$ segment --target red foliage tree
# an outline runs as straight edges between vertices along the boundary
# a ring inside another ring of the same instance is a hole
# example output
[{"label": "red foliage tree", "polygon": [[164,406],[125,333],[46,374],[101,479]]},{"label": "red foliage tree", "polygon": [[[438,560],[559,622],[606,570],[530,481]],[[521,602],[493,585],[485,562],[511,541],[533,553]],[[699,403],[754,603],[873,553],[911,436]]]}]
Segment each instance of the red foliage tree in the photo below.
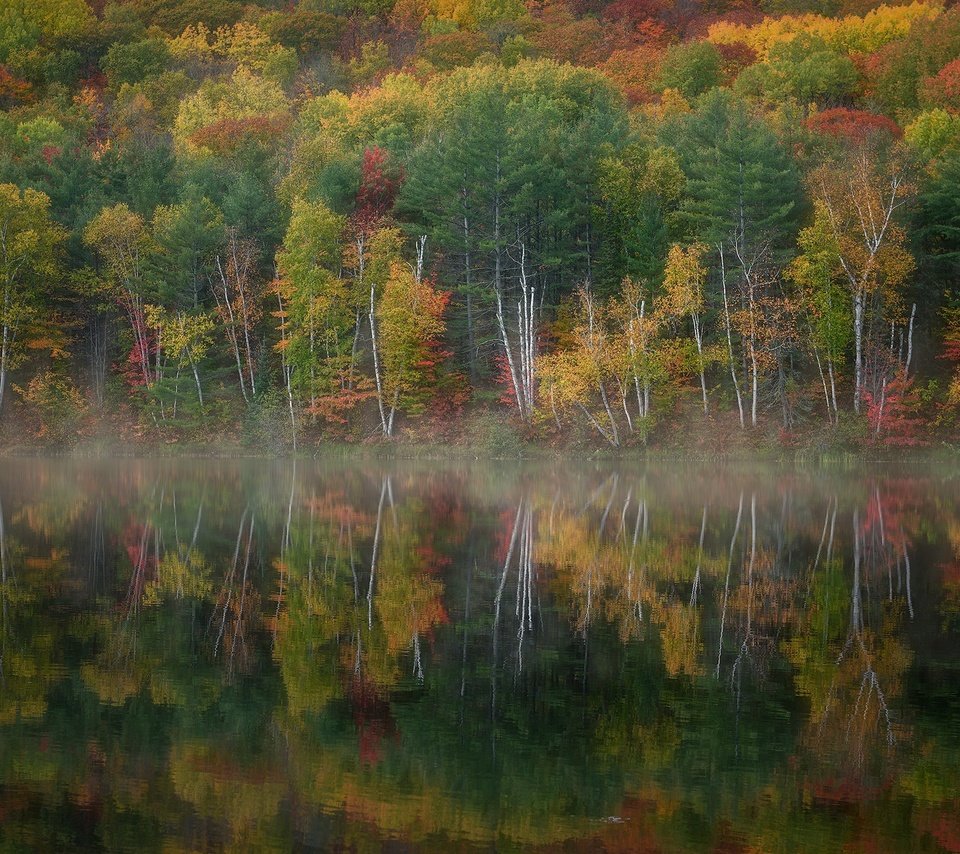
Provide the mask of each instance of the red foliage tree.
[{"label": "red foliage tree", "polygon": [[289,116],[279,114],[275,115],[262,115],[239,119],[226,118],[202,128],[191,135],[190,140],[192,144],[198,147],[208,148],[219,154],[224,155],[232,153],[251,144],[270,147],[283,137],[290,124]]},{"label": "red foliage tree", "polygon": [[719,44],[715,46],[721,58],[721,68],[726,80],[732,82],[743,69],[757,62],[758,58],[757,52],[747,44],[740,42],[728,44]]},{"label": "red foliage tree", "polygon": [[807,128],[817,133],[841,139],[856,144],[863,144],[879,136],[887,136],[893,139],[899,139],[902,135],[902,131],[897,124],[887,117],[860,110],[844,108],[832,108],[817,113],[809,118],[806,123]]},{"label": "red foliage tree", "polygon": [[913,379],[906,377],[901,370],[892,379],[885,382],[879,393],[875,394],[868,389],[862,390],[871,437],[876,443],[888,446],[901,447],[926,445],[928,441],[923,434],[925,423],[919,416],[920,402],[917,392],[913,387]]},{"label": "red foliage tree", "polygon": [[603,9],[603,17],[608,20],[622,22],[633,29],[648,22],[655,22],[658,16],[664,10],[664,4],[658,0],[615,0]]},{"label": "red foliage tree", "polygon": [[356,197],[355,209],[352,219],[356,228],[360,231],[369,233],[375,229],[377,225],[391,210],[402,182],[402,174],[391,170],[387,151],[377,146],[365,149],[362,160],[360,184]]},{"label": "red foliage tree", "polygon": [[32,88],[29,83],[16,77],[4,66],[0,66],[0,109],[7,110],[20,104],[26,103],[32,99]]},{"label": "red foliage tree", "polygon": [[946,65],[933,77],[926,78],[923,85],[923,92],[924,100],[932,105],[943,108],[954,114],[960,113],[960,59],[956,59]]}]

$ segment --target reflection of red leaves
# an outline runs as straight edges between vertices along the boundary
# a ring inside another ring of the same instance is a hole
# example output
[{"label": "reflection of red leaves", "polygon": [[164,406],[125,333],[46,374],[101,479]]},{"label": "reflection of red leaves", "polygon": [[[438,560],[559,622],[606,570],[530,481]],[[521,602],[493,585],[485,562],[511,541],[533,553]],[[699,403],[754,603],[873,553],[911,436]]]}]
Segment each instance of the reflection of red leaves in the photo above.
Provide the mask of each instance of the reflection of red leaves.
[{"label": "reflection of red leaves", "polygon": [[939,564],[939,568],[941,573],[943,587],[955,587],[960,589],[960,562]]},{"label": "reflection of red leaves", "polygon": [[910,525],[905,516],[910,507],[910,497],[898,492],[895,486],[890,488],[885,484],[882,492],[875,492],[869,497],[861,526],[861,532],[865,540],[870,540],[873,533],[877,540],[886,543],[898,557],[909,544],[904,528]]},{"label": "reflection of red leaves", "polygon": [[917,829],[931,835],[943,849],[954,854],[960,854],[960,802],[955,801],[943,804],[939,808],[927,810],[922,813],[917,821]]},{"label": "reflection of red leaves", "polygon": [[867,801],[875,800],[882,790],[878,787],[866,787],[861,780],[849,777],[844,778],[831,778],[820,780],[808,781],[806,786],[810,795],[814,801],[825,805],[832,804],[838,806],[855,806]]},{"label": "reflection of red leaves", "polygon": [[132,567],[132,575],[126,605],[130,606],[142,598],[145,585],[156,577],[156,555],[152,547],[151,530],[149,526],[138,522],[134,522],[127,525],[122,531],[120,536],[121,544],[129,559]]},{"label": "reflection of red leaves", "polygon": [[307,503],[307,508],[319,518],[337,526],[351,528],[356,535],[362,535],[372,529],[373,517],[350,504],[341,491],[330,491],[318,496],[311,497]]},{"label": "reflection of red leaves", "polygon": [[349,696],[358,738],[358,750],[361,762],[368,765],[376,765],[382,758],[383,751],[382,747],[385,737],[397,742],[399,735],[389,704],[381,695],[376,686],[358,677],[351,682]]}]

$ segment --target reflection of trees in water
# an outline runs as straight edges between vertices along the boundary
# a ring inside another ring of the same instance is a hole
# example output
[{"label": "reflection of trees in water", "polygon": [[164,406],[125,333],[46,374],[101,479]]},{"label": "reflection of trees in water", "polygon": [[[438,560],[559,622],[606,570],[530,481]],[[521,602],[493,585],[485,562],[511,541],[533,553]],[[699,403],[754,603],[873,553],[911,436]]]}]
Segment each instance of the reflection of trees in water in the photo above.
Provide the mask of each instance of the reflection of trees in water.
[{"label": "reflection of trees in water", "polygon": [[[159,768],[136,778],[141,793],[106,791],[116,802],[187,801],[236,846],[251,839],[258,806],[228,805],[231,780],[250,796],[261,779],[271,792],[259,810],[341,810],[386,832],[421,838],[451,830],[477,841],[527,843],[596,834],[591,817],[617,814],[629,792],[685,805],[706,819],[738,822],[791,755],[814,799],[880,797],[874,782],[909,761],[910,728],[902,698],[911,660],[903,628],[919,609],[910,554],[921,535],[922,495],[910,482],[837,483],[825,490],[795,476],[774,480],[733,475],[721,483],[691,477],[683,488],[652,473],[507,472],[493,479],[466,469],[443,473],[415,467],[270,470],[256,476],[239,466],[209,473],[143,466],[116,483],[95,474],[79,475],[76,487],[26,480],[12,527],[4,513],[12,485],[0,482],[0,581],[3,595],[2,720],[45,720],[50,694],[72,667],[80,676],[72,689],[128,722],[139,716],[162,730]],[[121,767],[128,748],[94,725],[99,754]],[[434,799],[431,811],[418,798],[386,805],[413,780]],[[14,653],[21,673],[44,674],[17,700]],[[797,694],[809,703],[809,714],[796,715]]]}]

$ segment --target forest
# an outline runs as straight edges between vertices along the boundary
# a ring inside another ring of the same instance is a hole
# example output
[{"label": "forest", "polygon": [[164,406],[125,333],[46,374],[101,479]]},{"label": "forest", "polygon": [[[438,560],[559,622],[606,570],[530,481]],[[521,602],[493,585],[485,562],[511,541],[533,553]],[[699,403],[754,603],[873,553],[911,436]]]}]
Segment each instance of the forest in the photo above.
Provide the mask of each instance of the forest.
[{"label": "forest", "polygon": [[0,0],[0,441],[5,446],[73,444],[91,439],[303,450],[328,442],[418,441],[612,449],[664,445],[868,448],[951,444],[957,436],[960,395],[960,210],[960,9],[931,1],[881,6],[867,0],[333,0]]}]

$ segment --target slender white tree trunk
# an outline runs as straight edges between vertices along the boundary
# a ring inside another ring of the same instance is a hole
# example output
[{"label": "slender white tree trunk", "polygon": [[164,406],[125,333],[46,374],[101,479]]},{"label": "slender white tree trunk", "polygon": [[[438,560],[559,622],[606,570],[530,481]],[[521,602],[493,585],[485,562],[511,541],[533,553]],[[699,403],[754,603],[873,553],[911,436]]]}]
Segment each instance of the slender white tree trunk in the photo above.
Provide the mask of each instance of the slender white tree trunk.
[{"label": "slender white tree trunk", "polygon": [[721,269],[721,277],[726,334],[728,349],[729,365],[737,402],[741,428],[745,428],[745,423],[742,398],[737,376],[732,341],[732,333],[727,291],[723,247],[721,243],[718,247]]},{"label": "slender white tree trunk", "polygon": [[860,414],[863,377],[863,348],[862,344],[863,332],[864,304],[864,294],[862,289],[858,289],[854,297],[854,316],[853,320],[854,326],[855,352],[855,378],[854,409],[855,413]]}]

